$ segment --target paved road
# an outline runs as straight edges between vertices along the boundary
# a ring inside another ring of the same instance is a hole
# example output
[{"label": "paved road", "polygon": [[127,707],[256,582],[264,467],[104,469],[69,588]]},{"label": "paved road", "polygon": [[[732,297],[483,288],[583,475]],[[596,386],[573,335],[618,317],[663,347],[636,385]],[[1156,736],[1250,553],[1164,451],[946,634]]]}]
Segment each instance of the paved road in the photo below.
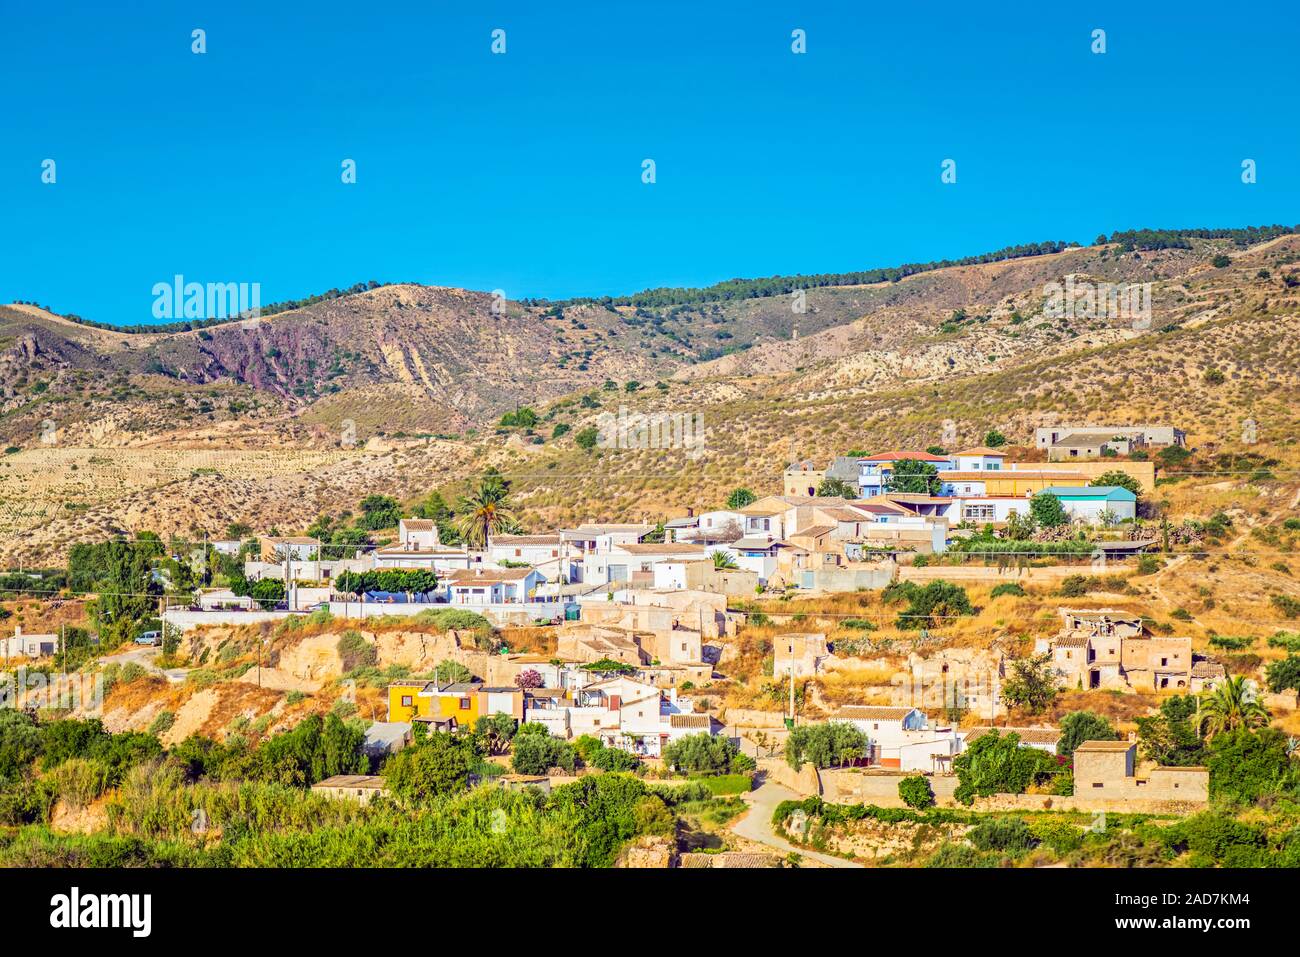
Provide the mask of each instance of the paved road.
[{"label": "paved road", "polygon": [[747,814],[732,825],[732,830],[741,836],[767,845],[784,853],[794,853],[836,868],[856,868],[864,865],[837,857],[798,847],[775,834],[772,828],[771,819],[776,807],[783,801],[798,799],[798,794],[777,783],[765,781],[761,786],[743,797],[751,805]]}]

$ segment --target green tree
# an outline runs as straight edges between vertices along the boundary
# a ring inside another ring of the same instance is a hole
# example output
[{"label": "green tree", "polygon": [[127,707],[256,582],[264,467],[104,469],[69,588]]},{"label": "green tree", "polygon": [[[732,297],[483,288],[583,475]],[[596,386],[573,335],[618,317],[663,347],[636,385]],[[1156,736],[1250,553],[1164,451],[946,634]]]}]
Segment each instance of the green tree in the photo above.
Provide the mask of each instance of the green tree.
[{"label": "green tree", "polygon": [[382,771],[388,790],[401,799],[416,803],[423,803],[437,797],[458,793],[467,789],[470,772],[480,758],[472,736],[459,736],[443,733],[429,734],[424,742],[410,745],[388,758]]},{"label": "green tree", "polygon": [[357,520],[358,527],[368,530],[376,530],[396,526],[403,515],[399,501],[390,496],[373,494],[364,498],[360,503],[361,515]]},{"label": "green tree", "polygon": [[850,722],[831,722],[797,726],[791,730],[786,743],[786,760],[794,770],[798,771],[806,761],[818,768],[840,766],[864,755],[869,742],[865,734]]},{"label": "green tree", "polygon": [[1289,655],[1286,658],[1269,664],[1266,669],[1266,676],[1269,690],[1276,693],[1289,689],[1294,690],[1300,690],[1300,656]]},{"label": "green tree", "polygon": [[1175,695],[1163,700],[1156,715],[1137,718],[1139,749],[1144,758],[1163,766],[1195,766],[1204,762],[1204,743],[1196,727],[1199,705],[1197,697],[1192,695],[1179,696]]},{"label": "green tree", "polygon": [[735,569],[738,567],[734,558],[730,553],[720,550],[711,552],[710,556],[715,569]]},{"label": "green tree", "polygon": [[935,580],[922,587],[913,586],[903,593],[910,601],[909,607],[898,615],[894,626],[903,630],[937,627],[947,624],[949,618],[972,615],[975,611],[964,588],[943,580]]},{"label": "green tree", "polygon": [[994,448],[998,448],[1007,444],[1007,436],[995,429],[987,432],[984,438],[984,443],[987,447]]},{"label": "green tree", "polygon": [[757,500],[756,496],[749,488],[743,487],[737,487],[731,492],[726,501],[726,508],[733,510],[738,510],[743,508]]},{"label": "green tree", "polygon": [[492,535],[506,532],[516,525],[510,502],[510,483],[493,469],[489,469],[483,476],[475,489],[461,499],[458,508],[458,530],[466,543],[475,548],[485,548]]},{"label": "green tree", "polygon": [[1296,775],[1285,735],[1277,729],[1265,728],[1257,732],[1239,727],[1219,734],[1211,741],[1206,765],[1209,771],[1211,799],[1236,803],[1250,803],[1266,795],[1282,793],[1294,786]]},{"label": "green tree", "polygon": [[955,796],[959,802],[970,805],[976,796],[989,796],[996,793],[1024,793],[1031,784],[1040,783],[1054,775],[1058,769],[1055,758],[1040,749],[1021,746],[1019,735],[1013,733],[1003,734],[995,729],[980,736],[953,760],[953,765],[959,781]]},{"label": "green tree", "polygon": [[911,459],[904,459],[895,463],[887,485],[888,491],[899,493],[936,495],[943,486],[936,467],[930,463]]},{"label": "green tree", "polygon": [[12,782],[23,776],[39,756],[42,750],[42,734],[34,719],[25,712],[9,707],[0,707],[0,782]]},{"label": "green tree", "polygon": [[264,578],[252,583],[249,590],[249,597],[253,598],[264,610],[274,609],[278,603],[285,600],[287,594],[283,580],[275,578]]},{"label": "green tree", "polygon": [[1057,527],[1069,523],[1069,518],[1059,498],[1054,494],[1047,492],[1039,492],[1030,498],[1030,512],[1035,522],[1044,527]]},{"label": "green tree", "polygon": [[574,439],[579,448],[589,452],[596,447],[599,436],[598,430],[593,426],[587,426],[575,433]]},{"label": "green tree", "polygon": [[572,772],[575,768],[577,754],[573,745],[550,735],[545,727],[539,724],[525,724],[515,736],[512,746],[512,768],[516,773],[535,775],[544,774],[553,767]]},{"label": "green tree", "polygon": [[1108,486],[1125,488],[1136,496],[1140,496],[1142,490],[1140,482],[1132,476],[1122,471],[1112,470],[1104,473],[1092,480],[1089,484],[1094,487],[1103,487]]},{"label": "green tree", "polygon": [[1076,711],[1064,715],[1059,722],[1060,736],[1057,747],[1057,754],[1071,758],[1077,746],[1085,741],[1103,741],[1118,740],[1118,735],[1107,719],[1089,711]]},{"label": "green tree", "polygon": [[1268,724],[1269,712],[1257,699],[1253,689],[1243,676],[1230,676],[1212,691],[1202,695],[1199,721],[1211,742],[1219,734],[1239,729],[1260,727]]},{"label": "green tree", "polygon": [[1044,654],[1014,660],[1011,664],[1011,674],[1003,684],[1003,698],[1009,703],[1026,709],[1034,713],[1041,713],[1054,701],[1058,692],[1057,678],[1051,663],[1051,654]]},{"label": "green tree", "polygon": [[836,497],[850,499],[856,498],[858,493],[857,487],[837,478],[826,478],[819,485],[816,491],[817,497]]},{"label": "green tree", "polygon": [[484,751],[489,755],[497,755],[505,753],[518,730],[518,723],[512,715],[500,713],[480,717],[474,725],[474,734],[479,740]]},{"label": "green tree", "polygon": [[742,754],[726,737],[700,733],[684,736],[663,746],[661,757],[666,765],[689,774],[718,774],[751,769],[753,761]]}]

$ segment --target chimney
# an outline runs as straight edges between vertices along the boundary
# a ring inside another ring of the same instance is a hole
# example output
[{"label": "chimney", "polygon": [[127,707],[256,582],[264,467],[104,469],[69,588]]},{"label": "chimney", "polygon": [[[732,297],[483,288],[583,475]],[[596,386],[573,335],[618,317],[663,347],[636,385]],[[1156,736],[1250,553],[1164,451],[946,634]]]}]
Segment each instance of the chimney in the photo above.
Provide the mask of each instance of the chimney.
[{"label": "chimney", "polygon": [[695,512],[694,507],[687,507],[687,517],[695,517]]}]

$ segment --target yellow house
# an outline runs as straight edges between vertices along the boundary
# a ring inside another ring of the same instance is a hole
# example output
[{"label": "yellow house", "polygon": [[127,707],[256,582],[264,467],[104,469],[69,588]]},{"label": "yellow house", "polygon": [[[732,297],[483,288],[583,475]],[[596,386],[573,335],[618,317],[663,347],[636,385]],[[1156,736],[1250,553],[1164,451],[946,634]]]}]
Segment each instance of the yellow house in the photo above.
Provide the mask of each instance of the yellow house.
[{"label": "yellow house", "polygon": [[523,692],[513,687],[487,687],[477,682],[461,682],[439,686],[435,681],[417,680],[389,684],[388,721],[409,721],[420,719],[444,722],[453,719],[459,729],[471,729],[480,717],[500,713],[508,714],[519,720],[523,719]]},{"label": "yellow house", "polygon": [[983,485],[985,495],[991,496],[1022,495],[1039,492],[1050,487],[1086,487],[1090,478],[1080,471],[1026,468],[983,471],[963,471],[951,470],[938,473],[946,488],[950,484],[957,493],[964,483],[978,483]]}]

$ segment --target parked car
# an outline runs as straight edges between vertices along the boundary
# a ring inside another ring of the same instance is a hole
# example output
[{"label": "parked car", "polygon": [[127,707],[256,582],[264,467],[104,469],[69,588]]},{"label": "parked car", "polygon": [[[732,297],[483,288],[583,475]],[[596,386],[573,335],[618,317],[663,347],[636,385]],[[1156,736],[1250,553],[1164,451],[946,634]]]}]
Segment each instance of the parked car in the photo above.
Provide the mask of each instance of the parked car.
[{"label": "parked car", "polygon": [[136,644],[153,646],[161,644],[161,631],[146,631],[137,636],[135,640]]}]

